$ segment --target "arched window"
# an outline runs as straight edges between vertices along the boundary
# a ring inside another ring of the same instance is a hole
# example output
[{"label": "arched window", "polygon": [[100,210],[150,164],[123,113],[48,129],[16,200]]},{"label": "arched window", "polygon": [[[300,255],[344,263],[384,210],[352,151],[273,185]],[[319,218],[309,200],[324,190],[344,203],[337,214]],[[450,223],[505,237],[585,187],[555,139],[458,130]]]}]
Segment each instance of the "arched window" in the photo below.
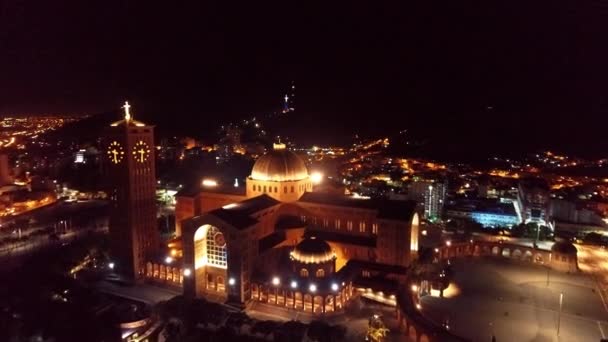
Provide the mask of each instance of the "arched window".
[{"label": "arched window", "polygon": [[277,193],[278,191],[277,187],[275,185],[274,190],[274,192]]},{"label": "arched window", "polygon": [[266,186],[263,186],[263,192],[266,193]]},{"label": "arched window", "polygon": [[294,186],[291,186],[291,193],[294,193]]},{"label": "arched window", "polygon": [[227,259],[226,242],[222,233],[215,226],[211,226],[208,228],[206,240],[207,264],[213,266],[223,268],[227,268]]},{"label": "arched window", "polygon": [[286,185],[284,188],[284,193],[286,194],[288,191]]},{"label": "arched window", "polygon": [[319,278],[323,278],[325,276],[325,272],[324,269],[318,269],[316,272],[316,277]]},{"label": "arched window", "polygon": [[300,271],[300,276],[303,277],[308,277],[309,275],[308,270],[304,268],[303,267]]}]

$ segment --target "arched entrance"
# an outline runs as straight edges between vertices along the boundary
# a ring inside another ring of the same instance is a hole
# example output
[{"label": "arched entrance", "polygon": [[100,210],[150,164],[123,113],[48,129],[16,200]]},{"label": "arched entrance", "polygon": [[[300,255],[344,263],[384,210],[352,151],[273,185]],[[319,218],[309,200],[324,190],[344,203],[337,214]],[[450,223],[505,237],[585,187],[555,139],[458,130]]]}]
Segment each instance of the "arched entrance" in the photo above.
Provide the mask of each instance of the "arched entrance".
[{"label": "arched entrance", "polygon": [[194,234],[194,265],[196,282],[195,286],[197,296],[203,296],[206,294],[223,297],[227,297],[226,282],[227,276],[228,256],[225,236],[218,227],[206,224],[199,227]]}]

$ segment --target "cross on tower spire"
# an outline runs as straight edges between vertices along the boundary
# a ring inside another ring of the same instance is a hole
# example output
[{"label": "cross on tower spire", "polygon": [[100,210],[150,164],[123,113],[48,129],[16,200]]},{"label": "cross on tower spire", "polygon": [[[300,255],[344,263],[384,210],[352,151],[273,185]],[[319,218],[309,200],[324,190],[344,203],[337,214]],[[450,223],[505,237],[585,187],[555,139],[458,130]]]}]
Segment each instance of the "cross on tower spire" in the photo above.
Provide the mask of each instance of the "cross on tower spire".
[{"label": "cross on tower spire", "polygon": [[130,111],[131,105],[129,105],[128,101],[125,101],[125,104],[120,108],[124,108],[125,114],[125,120],[128,121],[132,118],[131,117]]}]

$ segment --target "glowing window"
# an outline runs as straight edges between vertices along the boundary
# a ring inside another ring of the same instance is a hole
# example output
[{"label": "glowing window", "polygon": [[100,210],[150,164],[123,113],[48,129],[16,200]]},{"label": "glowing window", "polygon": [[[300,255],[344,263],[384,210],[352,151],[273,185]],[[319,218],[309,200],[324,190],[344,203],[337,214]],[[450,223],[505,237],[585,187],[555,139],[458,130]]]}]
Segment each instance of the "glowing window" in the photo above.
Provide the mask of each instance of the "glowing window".
[{"label": "glowing window", "polygon": [[349,220],[348,222],[347,220],[347,229],[348,231],[352,231],[353,227],[353,222]]},{"label": "glowing window", "polygon": [[361,233],[365,233],[366,231],[366,226],[365,222],[360,222],[359,225],[359,230]]},{"label": "glowing window", "polygon": [[325,276],[325,273],[323,269],[318,269],[316,272],[316,276],[317,278],[321,278]]},{"label": "glowing window", "polygon": [[206,238],[207,258],[207,264],[213,266],[223,268],[227,268],[227,259],[226,242],[222,233],[215,227],[211,226],[208,230]]},{"label": "glowing window", "polygon": [[335,219],[335,227],[336,229],[340,229],[340,223],[341,225],[340,219]]},{"label": "glowing window", "polygon": [[308,277],[309,274],[307,269],[303,268],[300,271],[300,276],[303,277]]},{"label": "glowing window", "polygon": [[372,233],[374,234],[378,234],[378,225],[377,223],[373,223],[372,226]]}]

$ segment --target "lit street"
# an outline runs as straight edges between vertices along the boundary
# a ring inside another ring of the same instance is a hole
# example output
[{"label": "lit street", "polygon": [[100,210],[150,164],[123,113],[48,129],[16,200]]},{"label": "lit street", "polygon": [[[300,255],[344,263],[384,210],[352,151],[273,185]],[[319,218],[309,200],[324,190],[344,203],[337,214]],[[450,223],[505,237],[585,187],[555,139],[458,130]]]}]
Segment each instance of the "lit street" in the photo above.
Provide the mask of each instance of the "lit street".
[{"label": "lit street", "polygon": [[[490,340],[493,332],[498,341],[598,341],[606,336],[608,329],[608,317],[593,281],[583,274],[575,275],[549,271],[545,267],[517,262],[504,259],[486,258],[485,259],[453,260],[454,282],[458,290],[456,295],[451,298],[439,298],[427,296],[422,299],[422,313],[440,323],[447,323],[451,330],[457,334],[478,341]],[[559,301],[560,293],[564,295],[561,318]],[[559,339],[557,335],[558,320],[561,320]]]}]

